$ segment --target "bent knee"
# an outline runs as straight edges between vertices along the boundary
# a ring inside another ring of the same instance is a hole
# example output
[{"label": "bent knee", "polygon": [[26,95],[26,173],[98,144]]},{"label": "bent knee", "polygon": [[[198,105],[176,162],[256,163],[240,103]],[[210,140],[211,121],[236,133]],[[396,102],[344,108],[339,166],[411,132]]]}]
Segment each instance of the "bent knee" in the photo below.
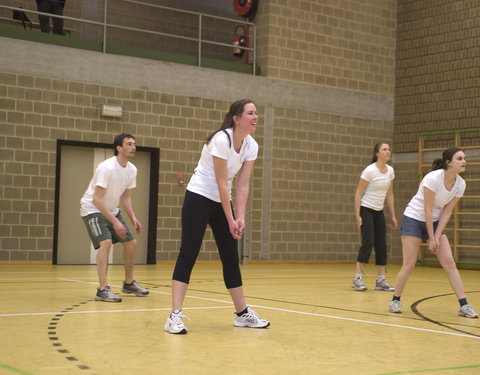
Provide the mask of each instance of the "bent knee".
[{"label": "bent knee", "polygon": [[401,267],[410,272],[414,271],[413,270],[416,266],[417,261],[416,260],[414,261],[404,261]]},{"label": "bent knee", "polygon": [[456,264],[453,258],[445,260],[444,259],[441,263],[442,267],[445,269],[457,269]]}]

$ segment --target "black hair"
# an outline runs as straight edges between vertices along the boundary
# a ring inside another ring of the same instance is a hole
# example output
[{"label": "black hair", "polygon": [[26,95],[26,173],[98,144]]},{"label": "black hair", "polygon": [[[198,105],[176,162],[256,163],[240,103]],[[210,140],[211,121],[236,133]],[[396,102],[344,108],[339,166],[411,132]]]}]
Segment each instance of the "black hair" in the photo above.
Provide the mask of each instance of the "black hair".
[{"label": "black hair", "polygon": [[378,142],[374,147],[373,151],[373,155],[371,163],[375,163],[378,159],[377,155],[376,154],[381,151],[380,150],[380,149],[383,144],[387,144],[388,146],[388,143],[384,142]]},{"label": "black hair", "polygon": [[438,158],[433,161],[431,171],[437,170],[439,169],[443,169],[447,170],[448,166],[447,162],[452,160],[455,154],[460,151],[464,151],[458,147],[452,147],[442,152],[442,158]]},{"label": "black hair", "polygon": [[[234,121],[233,116],[242,116],[245,106],[250,103],[255,103],[249,99],[242,99],[238,100],[231,104],[229,111],[225,116],[223,122],[220,127],[206,138],[205,143],[208,144],[214,136],[214,135],[220,131],[225,131],[225,130],[234,126]],[[230,145],[231,145],[231,141],[229,136]],[[227,135],[229,134],[225,132]]]},{"label": "black hair", "polygon": [[114,155],[117,156],[118,154],[117,148],[115,147],[119,146],[122,147],[124,139],[127,138],[135,139],[136,138],[132,135],[127,133],[123,133],[118,135],[114,138],[113,146],[114,148]]}]

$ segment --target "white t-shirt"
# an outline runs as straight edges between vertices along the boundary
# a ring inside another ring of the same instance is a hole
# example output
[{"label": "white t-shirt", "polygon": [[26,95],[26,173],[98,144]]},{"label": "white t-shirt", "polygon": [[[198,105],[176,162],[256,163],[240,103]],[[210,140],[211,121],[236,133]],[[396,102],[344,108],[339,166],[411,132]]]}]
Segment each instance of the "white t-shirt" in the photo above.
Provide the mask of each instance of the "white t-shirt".
[{"label": "white t-shirt", "polygon": [[238,172],[245,161],[249,161],[256,160],[258,152],[258,144],[250,134],[245,138],[241,147],[240,152],[236,152],[233,146],[233,128],[225,129],[229,136],[223,131],[217,132],[208,144],[203,145],[201,156],[187,187],[187,190],[199,194],[217,202],[221,202],[218,186],[216,180],[213,162],[213,156],[227,160],[228,180],[228,184],[229,192],[231,192],[234,177]]},{"label": "white t-shirt", "polygon": [[361,198],[361,206],[363,206],[378,211],[383,210],[386,196],[391,184],[395,177],[394,170],[390,165],[386,165],[387,169],[387,173],[382,173],[378,168],[374,162],[364,169],[360,177],[364,180],[368,182],[367,188]]},{"label": "white t-shirt", "polygon": [[100,212],[93,203],[93,196],[96,185],[106,189],[104,197],[105,206],[113,215],[117,215],[119,211],[118,205],[121,196],[126,189],[131,189],[136,187],[136,181],[137,169],[132,163],[128,162],[126,167],[121,166],[118,161],[116,155],[100,163],[97,167],[93,177],[90,182],[88,187],[80,201],[80,213],[82,217],[94,213]]},{"label": "white t-shirt", "polygon": [[445,206],[456,197],[463,197],[466,186],[464,179],[457,175],[455,183],[449,192],[445,187],[444,183],[445,169],[439,169],[430,172],[424,177],[415,196],[411,200],[408,204],[403,215],[417,220],[425,222],[424,199],[424,186],[435,193],[434,203],[432,211],[433,222],[438,221],[442,211]]}]

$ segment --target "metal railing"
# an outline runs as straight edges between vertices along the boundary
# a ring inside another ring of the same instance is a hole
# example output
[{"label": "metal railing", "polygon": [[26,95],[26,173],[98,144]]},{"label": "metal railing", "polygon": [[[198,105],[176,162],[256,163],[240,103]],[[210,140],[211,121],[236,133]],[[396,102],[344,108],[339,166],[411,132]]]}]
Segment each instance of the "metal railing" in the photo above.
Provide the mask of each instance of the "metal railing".
[{"label": "metal railing", "polygon": [[[103,35],[102,52],[107,54],[107,44],[108,28],[113,28],[172,38],[180,40],[192,41],[197,43],[197,66],[202,67],[202,45],[206,44],[218,46],[224,48],[235,48],[252,53],[252,58],[251,62],[252,68],[252,74],[256,75],[256,25],[251,22],[244,21],[211,15],[203,13],[183,10],[179,9],[132,0],[104,0],[104,13],[103,22],[94,21],[85,19],[47,13],[12,6],[0,5],[0,8],[34,14],[41,15],[98,26],[103,28]],[[155,31],[132,27],[108,23],[107,21],[109,6],[110,2],[120,1],[137,5],[187,14],[198,17],[198,35],[195,37],[191,37],[174,34]],[[252,36],[248,39],[253,42],[251,47],[238,46],[231,43],[224,43],[211,40],[203,39],[202,35],[204,19],[215,19],[230,22],[236,25],[243,25],[252,30]]]}]

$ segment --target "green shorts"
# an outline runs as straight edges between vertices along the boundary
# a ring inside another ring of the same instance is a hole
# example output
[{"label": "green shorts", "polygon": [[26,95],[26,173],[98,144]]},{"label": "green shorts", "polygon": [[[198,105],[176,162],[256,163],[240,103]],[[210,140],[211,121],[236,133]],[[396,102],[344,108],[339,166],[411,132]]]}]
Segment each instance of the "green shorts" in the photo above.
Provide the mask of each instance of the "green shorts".
[{"label": "green shorts", "polygon": [[127,229],[126,237],[122,239],[118,237],[113,228],[112,224],[107,220],[99,213],[93,213],[82,218],[87,228],[88,233],[93,244],[95,249],[98,249],[100,246],[100,242],[106,240],[111,240],[113,244],[120,242],[128,242],[134,240],[134,238],[127,225],[119,212],[116,217]]}]

